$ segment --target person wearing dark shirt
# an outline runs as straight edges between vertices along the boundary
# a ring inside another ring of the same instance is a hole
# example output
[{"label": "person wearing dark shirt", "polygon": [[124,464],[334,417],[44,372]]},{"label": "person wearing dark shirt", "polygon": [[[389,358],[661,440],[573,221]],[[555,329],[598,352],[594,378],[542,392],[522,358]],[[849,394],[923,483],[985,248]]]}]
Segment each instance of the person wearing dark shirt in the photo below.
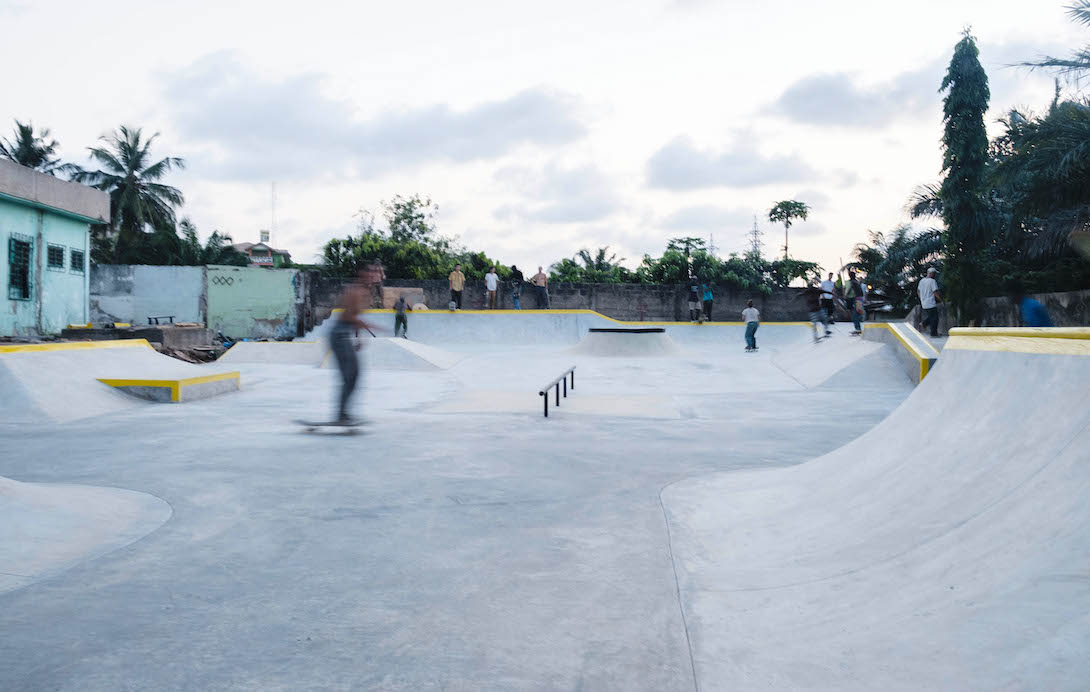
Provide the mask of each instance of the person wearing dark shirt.
[{"label": "person wearing dark shirt", "polygon": [[690,321],[695,323],[700,317],[701,313],[699,287],[699,283],[695,275],[690,281],[688,292],[688,305]]},{"label": "person wearing dark shirt", "polygon": [[1053,327],[1054,325],[1045,307],[1038,301],[1025,295],[1022,282],[1016,279],[1010,282],[1009,291],[1012,304],[1017,309],[1021,325],[1025,327]]},{"label": "person wearing dark shirt", "polygon": [[849,282],[845,289],[845,296],[847,307],[852,319],[854,328],[852,335],[859,335],[863,332],[861,323],[864,315],[864,291],[854,271],[849,271]]},{"label": "person wearing dark shirt", "polygon": [[511,286],[513,309],[517,310],[521,309],[520,305],[521,285],[524,280],[524,276],[520,270],[518,270],[516,265],[511,265],[511,271],[509,277],[509,281]]},{"label": "person wearing dark shirt", "polygon": [[399,334],[400,328],[402,338],[407,338],[407,311],[413,310],[406,300],[404,294],[401,294],[393,306],[395,311],[395,325],[394,334],[396,338]]}]

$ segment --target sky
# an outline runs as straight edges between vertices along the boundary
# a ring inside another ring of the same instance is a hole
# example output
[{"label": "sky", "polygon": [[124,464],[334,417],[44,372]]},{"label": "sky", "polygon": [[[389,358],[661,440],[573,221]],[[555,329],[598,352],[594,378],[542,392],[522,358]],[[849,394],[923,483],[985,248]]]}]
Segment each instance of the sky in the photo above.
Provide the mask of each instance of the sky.
[{"label": "sky", "polygon": [[51,129],[63,158],[88,166],[86,148],[123,123],[159,134],[153,154],[184,157],[187,168],[165,180],[185,193],[184,209],[205,237],[217,228],[239,241],[257,242],[260,229],[273,228],[272,244],[290,251],[297,262],[315,262],[325,241],[353,232],[362,209],[374,212],[395,195],[421,194],[438,204],[437,229],[500,261],[530,269],[606,245],[633,268],[646,252],[658,257],[670,237],[699,236],[712,241],[721,256],[745,250],[756,215],[767,255],[782,254],[783,228],[766,220],[775,201],[794,198],[812,206],[811,218],[790,228],[790,255],[836,271],[870,230],[887,231],[908,221],[904,206],[915,186],[940,179],[941,77],[964,28],[972,27],[991,86],[990,133],[1011,106],[1041,112],[1053,97],[1052,75],[1008,66],[1090,43],[1090,31],[1068,21],[1062,0],[918,0],[912,3],[836,0],[761,3],[750,0],[503,1],[299,2],[87,2],[0,0],[0,60],[7,66],[0,96],[0,136],[9,136],[15,118]]}]

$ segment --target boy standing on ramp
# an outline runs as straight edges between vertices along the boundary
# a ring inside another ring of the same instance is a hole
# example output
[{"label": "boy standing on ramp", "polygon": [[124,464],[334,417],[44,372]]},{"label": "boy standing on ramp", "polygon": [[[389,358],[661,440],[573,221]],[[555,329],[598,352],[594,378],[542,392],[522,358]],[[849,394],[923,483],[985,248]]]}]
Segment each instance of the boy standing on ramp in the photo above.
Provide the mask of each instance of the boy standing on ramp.
[{"label": "boy standing on ramp", "polygon": [[347,286],[340,301],[342,309],[335,321],[330,333],[330,346],[342,378],[342,383],[337,414],[335,422],[342,425],[351,425],[359,423],[349,415],[348,403],[356,387],[361,369],[357,353],[362,346],[357,340],[360,329],[372,330],[373,326],[361,319],[360,314],[363,310],[377,280],[376,272],[373,266],[369,265],[360,270],[357,281]]},{"label": "boy standing on ramp", "polygon": [[747,300],[747,306],[742,312],[743,320],[746,324],[745,338],[746,342],[745,352],[754,352],[758,350],[755,337],[755,334],[759,326],[759,311],[754,307],[753,300]]},{"label": "boy standing on ramp", "polygon": [[395,323],[394,336],[398,337],[400,328],[400,335],[407,340],[407,311],[413,310],[406,300],[402,292],[394,305],[395,315]]}]

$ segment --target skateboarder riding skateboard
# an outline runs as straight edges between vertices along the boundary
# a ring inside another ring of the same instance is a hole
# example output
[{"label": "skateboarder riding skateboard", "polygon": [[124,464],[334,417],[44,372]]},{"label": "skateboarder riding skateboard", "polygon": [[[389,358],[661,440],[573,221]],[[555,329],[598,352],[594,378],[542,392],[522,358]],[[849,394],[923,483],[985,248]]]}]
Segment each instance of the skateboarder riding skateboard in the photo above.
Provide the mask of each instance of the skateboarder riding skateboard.
[{"label": "skateboarder riding skateboard", "polygon": [[337,316],[330,333],[330,346],[342,378],[342,385],[335,422],[342,425],[350,425],[357,422],[349,414],[348,403],[356,387],[360,372],[359,359],[357,353],[363,345],[358,341],[360,329],[374,330],[378,328],[365,321],[360,317],[371,295],[373,287],[378,279],[378,274],[373,265],[367,265],[359,271],[358,279],[346,287],[340,301],[341,312]]}]

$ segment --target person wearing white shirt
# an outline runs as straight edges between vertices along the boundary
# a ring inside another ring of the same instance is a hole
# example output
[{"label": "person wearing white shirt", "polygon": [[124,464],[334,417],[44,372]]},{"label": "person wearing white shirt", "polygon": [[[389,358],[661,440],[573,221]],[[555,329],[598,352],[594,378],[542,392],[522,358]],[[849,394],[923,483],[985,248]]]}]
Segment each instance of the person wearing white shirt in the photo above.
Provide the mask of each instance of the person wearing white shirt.
[{"label": "person wearing white shirt", "polygon": [[495,267],[491,267],[485,278],[488,297],[488,309],[496,309],[496,300],[498,285],[498,275],[496,274]]},{"label": "person wearing white shirt", "polygon": [[828,317],[827,323],[831,325],[834,321],[835,304],[834,299],[836,288],[833,278],[834,274],[830,271],[826,280],[821,283],[822,295],[821,297],[822,305]]},{"label": "person wearing white shirt", "polygon": [[929,327],[931,337],[938,337],[938,304],[942,299],[942,295],[935,278],[936,269],[932,267],[927,270],[927,276],[918,283],[918,293],[923,314],[923,327]]},{"label": "person wearing white shirt", "polygon": [[747,306],[742,312],[743,320],[746,324],[745,338],[746,342],[746,352],[753,352],[758,350],[755,337],[755,334],[759,326],[759,311],[755,308],[752,300],[747,300]]}]

